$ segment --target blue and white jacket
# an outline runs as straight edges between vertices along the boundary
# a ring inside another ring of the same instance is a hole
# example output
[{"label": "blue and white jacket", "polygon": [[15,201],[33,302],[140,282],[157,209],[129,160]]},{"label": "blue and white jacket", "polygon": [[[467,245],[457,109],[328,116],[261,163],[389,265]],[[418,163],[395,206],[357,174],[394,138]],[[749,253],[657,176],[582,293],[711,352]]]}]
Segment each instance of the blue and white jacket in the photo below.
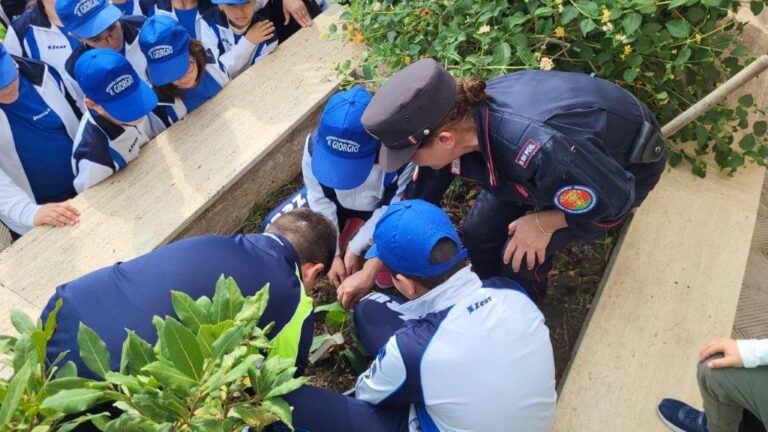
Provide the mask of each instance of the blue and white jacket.
[{"label": "blue and white jacket", "polygon": [[453,431],[514,432],[544,432],[550,430],[554,419],[556,397],[553,356],[548,330],[540,311],[515,283],[508,279],[498,278],[483,282],[467,267],[454,275],[451,279],[419,298],[396,307],[407,320],[380,352],[367,372],[359,377],[356,388],[356,398],[375,404],[410,407],[409,430],[413,432]]},{"label": "blue and white jacket", "polygon": [[81,193],[85,190],[99,183],[116,172],[125,168],[127,164],[137,157],[142,147],[170,125],[167,116],[166,106],[159,104],[154,111],[145,117],[138,126],[121,126],[113,123],[90,110],[84,114],[74,141],[72,160],[73,169],[75,173],[74,185],[77,192]]},{"label": "blue and white jacket", "polygon": [[[138,37],[140,29],[146,19],[144,16],[132,16],[120,18],[124,42],[124,50],[123,54],[136,71],[138,75],[146,82],[151,85],[147,75],[147,62],[139,46]],[[81,111],[85,112],[87,109],[83,102],[84,94],[75,79],[74,70],[76,63],[80,56],[91,48],[81,42],[73,51],[65,64],[65,72],[64,76],[73,95],[77,101]]]},{"label": "blue and white jacket", "polygon": [[[34,195],[17,152],[16,146],[8,119],[0,108],[0,220],[16,233],[23,234],[29,231],[34,225],[34,217],[41,206],[35,201]],[[35,89],[49,106],[61,119],[68,133],[73,140],[76,135],[79,122],[78,118],[81,114],[74,101],[65,88],[60,77],[56,71],[46,64],[29,59],[13,58],[19,66],[19,73],[31,82]]]},{"label": "blue and white jacket", "polygon": [[[159,14],[167,15],[179,22],[179,19],[174,8],[171,0],[139,0],[142,13],[144,16],[149,17]],[[196,29],[200,28],[197,22],[201,20],[204,13],[208,10],[216,6],[209,0],[198,0],[198,12],[196,18]],[[196,39],[200,39],[199,33],[194,35],[190,35],[191,38]]]},{"label": "blue and white jacket", "polygon": [[70,40],[62,30],[50,22],[45,12],[43,2],[39,1],[32,7],[28,9],[20,16],[13,21],[12,26],[8,31],[3,42],[10,53],[19,56],[42,61],[52,66],[61,75],[65,75],[65,64],[73,50]]},{"label": "blue and white jacket", "polygon": [[373,234],[376,225],[390,204],[402,200],[405,190],[412,179],[414,168],[413,164],[408,164],[396,172],[386,173],[380,165],[374,164],[369,175],[363,184],[351,190],[338,190],[321,185],[313,173],[311,168],[313,140],[313,134],[309,134],[306,140],[302,162],[302,173],[307,192],[308,205],[311,209],[324,215],[336,225],[338,225],[337,211],[339,206],[346,209],[364,212],[373,212],[358,232],[349,242],[347,246],[356,255],[361,256],[365,250],[373,244]]},{"label": "blue and white jacket", "polygon": [[[276,49],[278,42],[276,37],[256,45],[247,40],[243,34],[238,34],[232,29],[224,12],[216,8],[210,8],[197,23],[197,34],[205,47],[217,47],[219,61],[230,74],[232,79],[263,57]],[[255,13],[251,24],[264,20],[259,14]],[[259,9],[264,0],[257,0],[256,8]]]}]

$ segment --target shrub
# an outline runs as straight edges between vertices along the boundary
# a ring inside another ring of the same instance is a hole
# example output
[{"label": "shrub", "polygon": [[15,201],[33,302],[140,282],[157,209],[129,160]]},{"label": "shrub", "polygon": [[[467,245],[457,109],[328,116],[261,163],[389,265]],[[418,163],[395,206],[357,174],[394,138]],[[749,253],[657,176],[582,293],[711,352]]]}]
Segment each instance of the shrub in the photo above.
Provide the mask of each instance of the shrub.
[{"label": "shrub", "polygon": [[[341,34],[349,41],[366,43],[369,47],[360,60],[361,77],[353,76],[352,61],[338,66],[345,83],[360,82],[375,88],[391,73],[420,58],[431,57],[441,62],[457,77],[478,76],[486,79],[517,70],[536,68],[584,72],[616,82],[634,93],[656,113],[663,125],[702,98],[752,60],[751,53],[739,40],[745,24],[737,23],[733,14],[743,2],[734,0],[624,0],[441,0],[381,1],[353,0],[342,18]],[[691,164],[694,173],[703,177],[707,169],[702,156],[713,152],[719,168],[734,171],[748,160],[763,164],[768,152],[765,112],[755,105],[751,96],[743,96],[736,107],[717,106],[675,135],[677,142],[695,142],[693,148],[673,145],[669,161],[674,167],[684,160]],[[753,13],[760,13],[768,0],[750,2]],[[746,132],[736,146],[732,135],[740,129]],[[761,114],[758,121],[750,122],[748,114]]]},{"label": "shrub", "polygon": [[[253,296],[244,298],[234,280],[221,277],[212,300],[206,297],[194,300],[182,292],[172,292],[173,305],[179,319],[154,317],[153,322],[157,330],[157,342],[154,347],[130,330],[124,343],[119,371],[110,371],[110,355],[105,344],[93,330],[81,323],[78,336],[81,357],[88,368],[101,379],[93,380],[78,377],[75,365],[71,362],[62,363],[65,352],[49,365],[45,359],[47,343],[54,333],[60,301],[43,326],[17,311],[12,314],[12,322],[21,335],[17,338],[5,336],[0,338],[0,353],[11,357],[5,364],[14,370],[11,380],[0,379],[0,430],[20,430],[38,432],[53,430],[65,432],[88,420],[102,431],[158,431],[241,432],[247,425],[255,432],[278,420],[291,425],[291,409],[281,397],[302,385],[306,378],[293,378],[296,370],[292,362],[269,355],[270,344],[266,336],[272,324],[262,329],[256,326],[268,302],[268,285]],[[108,407],[118,413],[115,419],[105,412],[87,414],[97,406],[99,412]]]}]

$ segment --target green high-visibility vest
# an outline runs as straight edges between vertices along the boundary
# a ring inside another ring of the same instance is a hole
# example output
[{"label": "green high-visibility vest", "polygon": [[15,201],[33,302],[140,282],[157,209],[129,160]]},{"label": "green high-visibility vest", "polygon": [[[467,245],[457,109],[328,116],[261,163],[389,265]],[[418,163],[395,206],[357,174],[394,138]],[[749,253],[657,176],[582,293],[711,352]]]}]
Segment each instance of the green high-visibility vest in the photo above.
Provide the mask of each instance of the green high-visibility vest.
[{"label": "green high-visibility vest", "polygon": [[285,360],[290,360],[295,364],[297,359],[303,324],[313,311],[313,299],[306,294],[301,278],[300,270],[297,264],[296,269],[296,276],[299,282],[300,292],[300,298],[296,309],[291,319],[271,341],[272,348],[266,358],[277,356]]}]

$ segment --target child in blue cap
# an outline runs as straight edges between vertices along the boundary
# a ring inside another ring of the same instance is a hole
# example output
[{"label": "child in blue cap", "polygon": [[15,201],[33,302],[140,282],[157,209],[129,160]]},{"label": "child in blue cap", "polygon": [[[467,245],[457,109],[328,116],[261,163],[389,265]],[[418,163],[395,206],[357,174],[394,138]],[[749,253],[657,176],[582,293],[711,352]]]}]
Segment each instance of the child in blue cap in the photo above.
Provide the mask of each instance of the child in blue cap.
[{"label": "child in blue cap", "polygon": [[73,186],[74,176],[71,165],[73,141],[78,128],[80,112],[64,86],[58,73],[48,65],[34,60],[11,56],[0,43],[0,156],[0,221],[10,229],[14,238],[29,231],[34,226],[46,225],[57,226],[72,225],[78,222],[79,212],[66,201],[77,194]]},{"label": "child in blue cap", "polygon": [[79,58],[87,51],[96,48],[109,48],[125,56],[129,62],[143,80],[148,81],[145,74],[146,66],[146,61],[139,48],[138,41],[138,35],[145,18],[141,16],[122,17],[122,11],[105,0],[56,0],[56,12],[61,20],[67,32],[80,41],[65,63],[65,77],[83,112],[85,108],[82,102],[84,96],[75,76],[75,66]]},{"label": "child in blue cap", "polygon": [[[373,232],[377,222],[390,204],[401,200],[413,174],[414,165],[407,165],[395,172],[386,173],[376,161],[381,143],[365,131],[361,123],[361,116],[371,99],[371,94],[359,85],[349,90],[340,92],[330,98],[324,109],[317,130],[307,137],[302,162],[302,173],[306,187],[296,195],[288,199],[264,220],[269,223],[283,213],[297,207],[308,207],[325,215],[339,227],[339,249],[327,277],[337,288],[346,278],[362,268],[364,251],[373,244]],[[387,272],[378,274],[377,283],[384,288],[392,285]]]},{"label": "child in blue cap", "polygon": [[229,74],[215,58],[211,50],[207,50],[200,41],[191,39],[183,27],[168,15],[155,15],[147,20],[142,28],[139,38],[140,47],[147,59],[149,80],[155,87],[159,97],[169,102],[176,100],[181,101],[186,112],[191,112],[220,91],[230,80]]},{"label": "child in blue cap", "polygon": [[199,22],[206,11],[214,7],[210,0],[141,0],[141,5],[144,15],[148,17],[163,15],[170,17],[179,23],[188,33],[189,37],[196,39],[200,38],[198,32]]},{"label": "child in blue cap", "polygon": [[467,254],[451,221],[440,208],[421,200],[393,203],[381,218],[374,232],[375,244],[367,255],[381,260],[394,276],[394,286],[407,301],[380,293],[373,294],[361,301],[354,311],[356,332],[368,352],[378,353],[369,369],[358,377],[353,398],[306,386],[284,397],[293,410],[293,427],[316,432],[346,431],[391,432],[425,431],[546,432],[553,426],[556,399],[553,352],[543,315],[518,283],[506,278],[494,278],[483,281],[470,269]]},{"label": "child in blue cap", "polygon": [[157,108],[158,98],[151,88],[141,79],[128,61],[120,54],[110,49],[99,48],[90,50],[82,55],[75,66],[75,78],[85,94],[84,104],[89,108],[83,116],[76,138],[72,161],[75,172],[74,186],[79,193],[107,178],[115,172],[126,167],[128,163],[137,157],[141,147],[170,125],[152,111]]},{"label": "child in blue cap", "polygon": [[232,78],[267,54],[275,50],[278,43],[275,34],[275,27],[272,22],[262,17],[257,11],[267,5],[267,0],[212,0],[218,7],[209,9],[203,16],[199,24],[198,36],[205,46],[218,47],[218,59],[232,74]]}]

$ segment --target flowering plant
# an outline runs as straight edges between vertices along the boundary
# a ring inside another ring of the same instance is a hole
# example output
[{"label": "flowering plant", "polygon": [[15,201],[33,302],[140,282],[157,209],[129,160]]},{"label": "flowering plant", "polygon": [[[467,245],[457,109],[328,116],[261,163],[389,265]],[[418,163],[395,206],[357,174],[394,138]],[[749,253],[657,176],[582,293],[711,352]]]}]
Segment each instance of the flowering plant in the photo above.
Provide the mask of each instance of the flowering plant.
[{"label": "flowering plant", "polygon": [[[747,47],[739,43],[744,24],[737,22],[732,14],[742,6],[738,0],[438,0],[384,1],[352,0],[343,17],[343,25],[331,29],[354,43],[366,43],[369,47],[360,60],[361,76],[356,76],[351,62],[339,65],[338,69],[346,84],[363,83],[375,88],[391,73],[422,57],[431,57],[441,62],[457,77],[476,76],[486,79],[513,71],[534,68],[584,72],[615,82],[631,91],[654,111],[663,125],[709,93],[753,59]],[[676,141],[694,143],[690,145],[672,144],[669,162],[674,166],[686,160],[696,175],[703,176],[707,173],[703,155],[713,153],[719,168],[734,171],[748,160],[763,164],[768,154],[765,113],[749,95],[740,98],[736,107],[718,105],[676,134]],[[750,2],[752,13],[760,13],[768,0]],[[739,130],[745,131],[736,146],[733,135]]]}]

